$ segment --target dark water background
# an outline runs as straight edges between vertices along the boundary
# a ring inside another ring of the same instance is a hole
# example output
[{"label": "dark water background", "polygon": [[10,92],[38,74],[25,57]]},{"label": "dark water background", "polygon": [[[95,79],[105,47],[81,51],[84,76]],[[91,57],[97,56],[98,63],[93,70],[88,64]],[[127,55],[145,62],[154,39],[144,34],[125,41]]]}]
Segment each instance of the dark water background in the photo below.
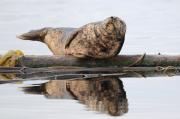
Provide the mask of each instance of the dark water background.
[{"label": "dark water background", "polygon": [[[11,49],[19,49],[25,52],[25,54],[52,54],[45,45],[37,42],[26,41],[22,41],[16,38],[15,36],[21,33],[26,32],[32,29],[42,28],[47,26],[58,27],[66,26],[67,27],[79,27],[89,22],[101,20],[109,16],[117,16],[123,18],[127,25],[127,29],[126,40],[122,52],[124,54],[141,54],[145,52],[149,54],[155,54],[159,53],[166,54],[180,54],[180,13],[179,15],[180,7],[180,0],[174,0],[112,0],[108,1],[104,0],[68,0],[70,1],[62,0],[31,0],[27,1],[23,0],[1,0],[0,3],[0,54],[4,53]],[[35,84],[41,84],[49,81],[31,81],[12,84],[0,84],[0,119],[30,119],[34,118],[45,119],[57,119],[64,118],[68,119],[72,118],[77,119],[89,118],[100,119],[118,118],[131,119],[180,119],[180,95],[180,81],[178,76],[173,77],[138,78],[124,78],[120,79],[124,85],[123,90],[125,91],[128,105],[128,110],[124,115],[115,117],[104,113],[103,110],[99,111],[88,111],[95,108],[87,108],[88,101],[91,102],[93,96],[87,101],[80,101],[76,100],[65,91],[65,97],[60,97],[64,99],[50,99],[51,97],[39,90],[34,91],[42,94],[40,95],[30,94],[26,94],[21,87],[26,87]],[[94,98],[96,99],[98,94],[97,92]],[[88,100],[85,97],[81,99]],[[62,81],[59,85],[63,85]],[[97,90],[89,90],[92,92]],[[117,96],[122,93],[117,93]]]}]

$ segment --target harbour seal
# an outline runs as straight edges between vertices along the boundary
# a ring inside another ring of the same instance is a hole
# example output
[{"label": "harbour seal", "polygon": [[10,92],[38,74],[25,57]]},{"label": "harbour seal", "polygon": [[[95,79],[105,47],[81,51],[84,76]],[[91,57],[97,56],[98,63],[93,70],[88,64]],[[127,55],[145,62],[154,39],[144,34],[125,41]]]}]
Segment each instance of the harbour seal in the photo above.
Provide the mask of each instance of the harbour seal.
[{"label": "harbour seal", "polygon": [[18,36],[18,38],[26,40],[38,41],[43,42],[47,45],[54,55],[72,55],[78,57],[90,57],[99,59],[108,58],[115,56],[119,53],[123,45],[125,37],[126,29],[126,25],[124,21],[117,17],[109,17],[102,21],[90,23],[83,26],[79,28],[64,28],[66,27],[58,28],[49,28],[49,27],[37,30],[33,30],[27,33],[21,34],[23,35]]}]

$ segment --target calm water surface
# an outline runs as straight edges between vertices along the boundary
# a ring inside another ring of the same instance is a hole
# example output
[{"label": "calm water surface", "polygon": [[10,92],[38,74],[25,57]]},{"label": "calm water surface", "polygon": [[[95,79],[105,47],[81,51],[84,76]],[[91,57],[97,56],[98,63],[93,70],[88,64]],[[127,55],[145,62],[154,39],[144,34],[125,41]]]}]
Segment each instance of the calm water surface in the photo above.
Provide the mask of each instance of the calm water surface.
[{"label": "calm water surface", "polygon": [[[175,76],[173,77],[137,78],[119,78],[111,77],[108,79],[93,79],[90,81],[83,80],[83,79],[71,81],[32,81],[4,84],[0,84],[0,119],[27,119],[38,118],[47,119],[57,119],[64,118],[69,119],[73,118],[84,119],[82,118],[107,119],[111,118],[138,119],[180,119],[180,95],[180,77]],[[122,52],[124,54],[140,54],[145,52],[149,54],[155,54],[159,53],[166,54],[180,54],[180,13],[180,0],[174,0],[118,0],[93,0],[89,1],[83,0],[50,0],[31,0],[27,1],[21,0],[1,0],[0,3],[0,54],[4,53],[11,49],[19,49],[25,52],[25,54],[52,54],[45,45],[41,43],[28,41],[23,41],[16,39],[16,35],[26,32],[30,30],[49,26],[56,27],[79,27],[89,22],[101,20],[109,16],[117,16],[123,18],[127,25],[127,29],[126,40]]]}]

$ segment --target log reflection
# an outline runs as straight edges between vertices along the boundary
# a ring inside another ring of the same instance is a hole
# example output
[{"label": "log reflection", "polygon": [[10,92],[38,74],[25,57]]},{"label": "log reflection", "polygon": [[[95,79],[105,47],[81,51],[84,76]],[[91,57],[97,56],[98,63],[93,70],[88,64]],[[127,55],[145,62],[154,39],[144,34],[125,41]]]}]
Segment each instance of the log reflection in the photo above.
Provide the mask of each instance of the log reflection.
[{"label": "log reflection", "polygon": [[46,83],[40,84],[41,85],[36,85],[29,87],[24,87],[23,89],[26,93],[37,94],[41,94],[45,95],[45,97],[53,99],[75,99],[79,100],[80,103],[87,105],[88,109],[105,113],[107,113],[113,116],[119,116],[125,113],[127,113],[128,109],[128,102],[126,97],[126,93],[124,89],[122,81],[119,78],[115,77],[100,77],[96,78],[92,78],[88,80],[87,79],[69,80],[52,80]]}]

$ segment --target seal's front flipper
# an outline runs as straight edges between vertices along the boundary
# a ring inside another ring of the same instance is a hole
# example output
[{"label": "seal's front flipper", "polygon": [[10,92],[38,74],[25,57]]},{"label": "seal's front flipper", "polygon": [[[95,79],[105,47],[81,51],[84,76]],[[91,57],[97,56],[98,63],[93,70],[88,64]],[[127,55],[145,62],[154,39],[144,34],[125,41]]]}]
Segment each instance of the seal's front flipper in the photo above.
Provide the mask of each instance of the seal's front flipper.
[{"label": "seal's front flipper", "polygon": [[68,38],[66,39],[65,44],[65,48],[68,48],[71,42],[78,34],[81,29],[76,29],[76,30],[72,32]]},{"label": "seal's front flipper", "polygon": [[31,31],[18,36],[16,37],[24,40],[40,41],[43,42],[43,40],[46,34],[47,34],[48,28],[42,28],[44,29],[34,30]]}]

